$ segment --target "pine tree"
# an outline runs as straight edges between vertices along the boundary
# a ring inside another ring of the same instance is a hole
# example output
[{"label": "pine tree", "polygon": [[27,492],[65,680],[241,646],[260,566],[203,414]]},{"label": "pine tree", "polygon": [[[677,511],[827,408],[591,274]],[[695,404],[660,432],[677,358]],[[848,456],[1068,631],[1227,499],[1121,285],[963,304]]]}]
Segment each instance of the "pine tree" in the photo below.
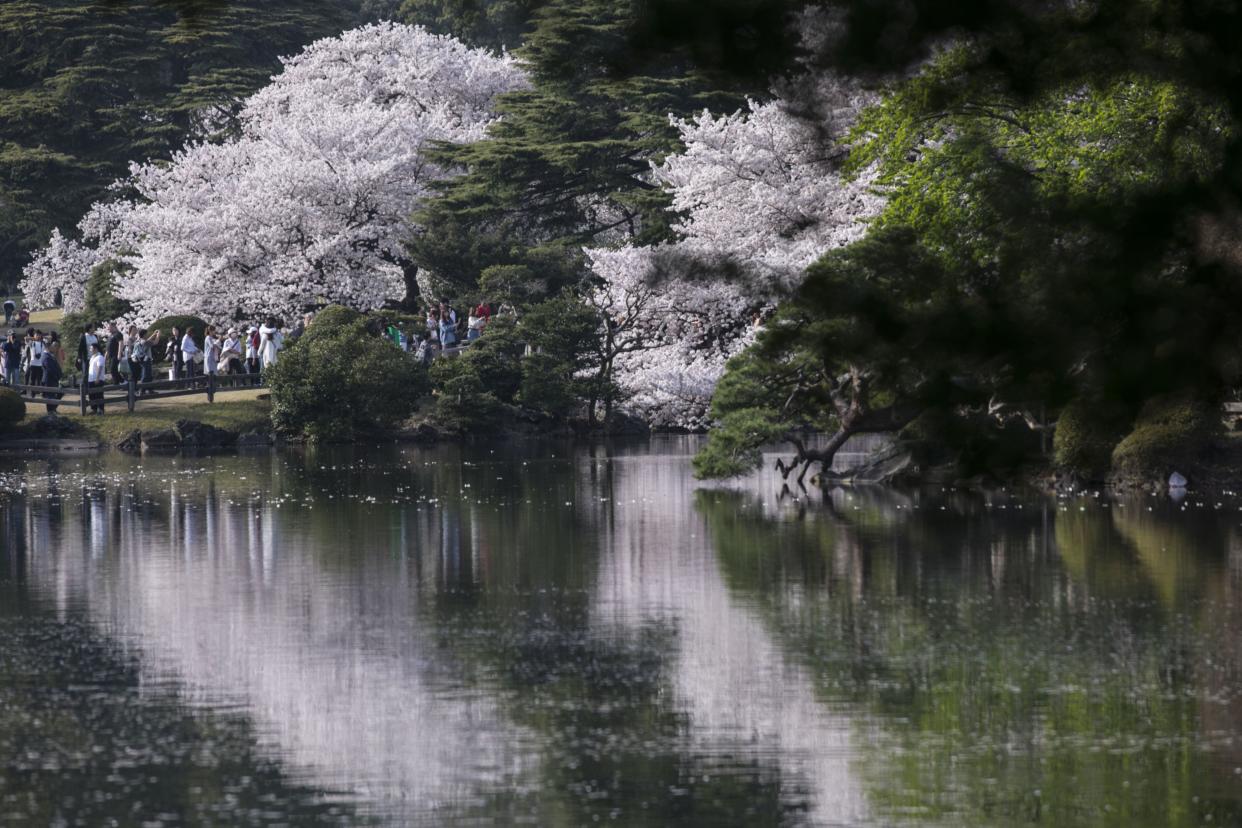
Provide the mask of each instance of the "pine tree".
[{"label": "pine tree", "polygon": [[633,38],[639,22],[638,4],[629,0],[553,0],[536,13],[532,30],[517,53],[532,77],[532,89],[503,96],[498,106],[503,119],[490,130],[488,139],[466,147],[444,147],[442,161],[466,167],[467,174],[446,183],[419,223],[426,230],[410,242],[415,261],[444,280],[462,286],[474,285],[482,270],[493,265],[525,264],[553,291],[584,274],[581,247],[625,239],[654,243],[671,235],[667,196],[651,175],[651,164],[678,147],[677,132],[667,116],[699,110],[736,108],[741,98],[732,92],[719,92],[680,51],[635,52]]},{"label": "pine tree", "polygon": [[278,57],[296,52],[313,39],[337,33],[357,14],[353,2],[276,0],[127,0],[105,4],[75,0],[8,0],[0,6],[0,207],[0,283],[14,283],[32,250],[46,241],[54,225],[68,230],[132,160],[166,157],[189,136],[209,137],[228,128],[237,100],[261,86],[279,67]]},{"label": "pine tree", "polygon": [[398,15],[408,23],[420,25],[436,33],[451,35],[471,45],[495,50],[516,48],[530,28],[537,8],[543,4],[543,0],[403,0],[399,5]]}]

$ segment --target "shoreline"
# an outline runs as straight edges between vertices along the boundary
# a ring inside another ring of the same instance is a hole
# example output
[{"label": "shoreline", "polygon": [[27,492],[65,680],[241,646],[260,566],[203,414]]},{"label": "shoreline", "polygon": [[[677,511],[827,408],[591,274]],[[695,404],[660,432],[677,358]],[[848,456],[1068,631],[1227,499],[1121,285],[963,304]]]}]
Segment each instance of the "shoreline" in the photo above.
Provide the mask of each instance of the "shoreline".
[{"label": "shoreline", "polygon": [[[303,441],[285,439],[268,426],[231,429],[187,417],[181,417],[169,427],[151,430],[131,429],[118,441],[99,434],[32,435],[23,433],[0,438],[0,458],[76,456],[114,452],[140,459],[145,455],[195,455],[258,451],[304,445]],[[1006,475],[982,474],[962,477],[948,467],[914,468],[885,479],[870,479],[860,474],[815,475],[806,482],[809,490],[884,488],[899,491],[937,486],[964,491],[989,492],[1008,490],[1065,496],[1168,494],[1171,490],[1164,478],[1135,476],[1093,482],[1058,473],[1051,465],[1033,464]],[[430,446],[492,440],[568,439],[576,442],[687,434],[678,430],[651,430],[642,435],[630,433],[613,434],[569,428],[541,434],[527,429],[502,429],[487,435],[466,435],[444,432],[425,422],[388,433],[363,436],[331,445],[382,446],[396,444]],[[1221,463],[1217,468],[1199,469],[1182,492],[1219,493],[1242,490],[1242,464]],[[1235,447],[1242,460],[1242,445]],[[790,480],[787,488],[797,488]]]}]

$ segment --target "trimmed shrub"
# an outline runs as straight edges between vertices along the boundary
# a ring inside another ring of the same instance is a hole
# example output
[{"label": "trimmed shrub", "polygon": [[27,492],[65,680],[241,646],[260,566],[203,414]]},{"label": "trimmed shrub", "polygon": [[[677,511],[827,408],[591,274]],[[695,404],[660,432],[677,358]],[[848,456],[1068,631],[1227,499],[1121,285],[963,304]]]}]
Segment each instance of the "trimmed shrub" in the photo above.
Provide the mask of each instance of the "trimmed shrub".
[{"label": "trimmed shrub", "polygon": [[1057,420],[1053,438],[1053,462],[1057,469],[1076,473],[1089,480],[1103,480],[1111,466],[1113,450],[1125,435],[1130,419],[1126,411],[1083,399],[1076,399],[1063,408]]},{"label": "trimmed shrub", "polygon": [[306,331],[306,335],[316,335],[322,332],[326,335],[335,335],[330,332],[355,323],[361,323],[365,321],[363,314],[348,307],[337,305],[332,305],[322,309],[315,314],[310,325]]},{"label": "trimmed shrub", "polygon": [[1144,404],[1129,434],[1116,445],[1112,452],[1112,470],[1114,475],[1163,478],[1176,469],[1185,473],[1201,466],[1205,453],[1223,430],[1218,409],[1207,402],[1185,396],[1170,395],[1154,398]]},{"label": "trimmed shrub", "polygon": [[513,401],[521,383],[522,375],[521,363],[524,346],[519,340],[517,328],[511,318],[494,318],[483,336],[471,343],[468,348],[456,361],[470,366],[476,371],[485,388],[492,393],[502,402],[508,403]]},{"label": "trimmed shrub", "polygon": [[62,318],[59,328],[62,343],[65,349],[69,365],[63,366],[66,370],[74,365],[80,340],[84,331],[88,329],[94,330],[98,325],[99,320],[88,319],[84,312],[66,313]]},{"label": "trimmed shrub", "polygon": [[26,407],[24,402],[16,392],[8,388],[0,388],[0,429],[9,428],[18,424],[24,419],[26,412]]},{"label": "trimmed shrub", "polygon": [[371,432],[394,426],[409,416],[429,389],[426,371],[389,340],[366,333],[366,317],[344,308],[329,307],[318,314],[305,334],[284,351],[265,375],[271,390],[273,425],[278,431],[316,441],[348,440],[359,433]]}]

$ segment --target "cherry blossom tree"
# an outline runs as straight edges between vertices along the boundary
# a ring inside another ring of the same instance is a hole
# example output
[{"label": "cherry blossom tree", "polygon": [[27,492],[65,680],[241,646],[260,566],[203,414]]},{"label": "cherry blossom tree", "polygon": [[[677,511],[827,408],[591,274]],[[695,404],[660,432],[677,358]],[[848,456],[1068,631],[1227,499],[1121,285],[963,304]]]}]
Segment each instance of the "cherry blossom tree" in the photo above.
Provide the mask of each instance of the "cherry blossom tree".
[{"label": "cherry blossom tree", "polygon": [[653,247],[630,247],[588,250],[591,268],[603,283],[587,300],[606,323],[607,357],[612,376],[628,399],[629,406],[657,426],[696,427],[706,424],[707,404],[725,361],[748,342],[749,312],[758,308],[740,284],[716,277],[698,283],[683,276],[699,263],[684,258],[676,243]]},{"label": "cherry blossom tree", "polygon": [[421,28],[383,22],[314,43],[289,60],[270,85],[246,100],[240,115],[241,137],[222,143],[191,143],[167,161],[131,165],[131,177],[115,185],[118,199],[97,204],[81,223],[83,235],[101,256],[115,256],[129,265],[117,291],[134,305],[138,319],[190,312],[210,318],[268,314],[291,316],[310,303],[335,302],[366,310],[403,296],[417,277],[401,246],[411,232],[410,218],[432,183],[453,173],[429,161],[428,151],[435,143],[477,141],[495,118],[492,102],[497,94],[524,86],[524,75],[510,57],[468,47],[453,38],[431,34]]},{"label": "cherry blossom tree", "polygon": [[[676,226],[681,240],[662,246],[589,251],[592,269],[601,282],[595,302],[600,306],[628,307],[644,296],[642,319],[629,326],[626,346],[616,359],[616,381],[631,397],[631,405],[656,425],[704,426],[712,392],[726,361],[751,341],[757,320],[800,283],[805,268],[826,252],[858,239],[882,204],[869,173],[848,180],[839,172],[847,130],[870,97],[857,87],[832,77],[809,75],[782,89],[783,95],[764,103],[751,101],[745,110],[718,117],[706,111],[691,119],[673,119],[685,148],[653,168],[654,178],[672,194],[672,208],[686,217]],[[814,101],[810,109],[792,102]]]},{"label": "cherry blossom tree", "polygon": [[55,228],[46,247],[36,253],[29,265],[24,270],[21,288],[26,306],[34,308],[47,308],[56,305],[59,300],[66,313],[81,310],[85,295],[85,285],[91,271],[102,260],[99,252],[61,234],[59,228]]}]

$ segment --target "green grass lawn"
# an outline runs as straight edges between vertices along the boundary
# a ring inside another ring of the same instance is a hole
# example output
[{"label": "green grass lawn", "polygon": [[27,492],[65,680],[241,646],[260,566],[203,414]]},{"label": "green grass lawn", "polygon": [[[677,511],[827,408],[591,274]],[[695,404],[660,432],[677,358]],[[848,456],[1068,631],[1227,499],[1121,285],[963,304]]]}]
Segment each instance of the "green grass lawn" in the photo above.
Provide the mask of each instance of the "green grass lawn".
[{"label": "green grass lawn", "polygon": [[46,332],[54,331],[58,331],[63,315],[63,311],[60,308],[34,312],[30,314],[28,326],[38,328]]},{"label": "green grass lawn", "polygon": [[[61,308],[54,308],[31,312],[26,326],[38,328],[46,332],[59,331],[64,313]],[[23,301],[21,295],[11,296],[20,308]],[[16,327],[16,320],[9,327]]]},{"label": "green grass lawn", "polygon": [[[78,413],[76,398],[70,398],[71,405],[62,404],[58,413],[82,427],[82,436],[96,438],[105,443],[117,443],[133,430],[150,431],[172,428],[177,421],[187,419],[241,433],[252,430],[267,430],[270,426],[270,401],[256,398],[263,391],[249,390],[220,393],[215,403],[209,403],[203,398],[178,398],[140,403],[132,414],[121,405],[104,414],[83,416]],[[34,436],[32,422],[45,413],[44,407],[27,403],[27,417],[18,427],[16,436]]]}]

